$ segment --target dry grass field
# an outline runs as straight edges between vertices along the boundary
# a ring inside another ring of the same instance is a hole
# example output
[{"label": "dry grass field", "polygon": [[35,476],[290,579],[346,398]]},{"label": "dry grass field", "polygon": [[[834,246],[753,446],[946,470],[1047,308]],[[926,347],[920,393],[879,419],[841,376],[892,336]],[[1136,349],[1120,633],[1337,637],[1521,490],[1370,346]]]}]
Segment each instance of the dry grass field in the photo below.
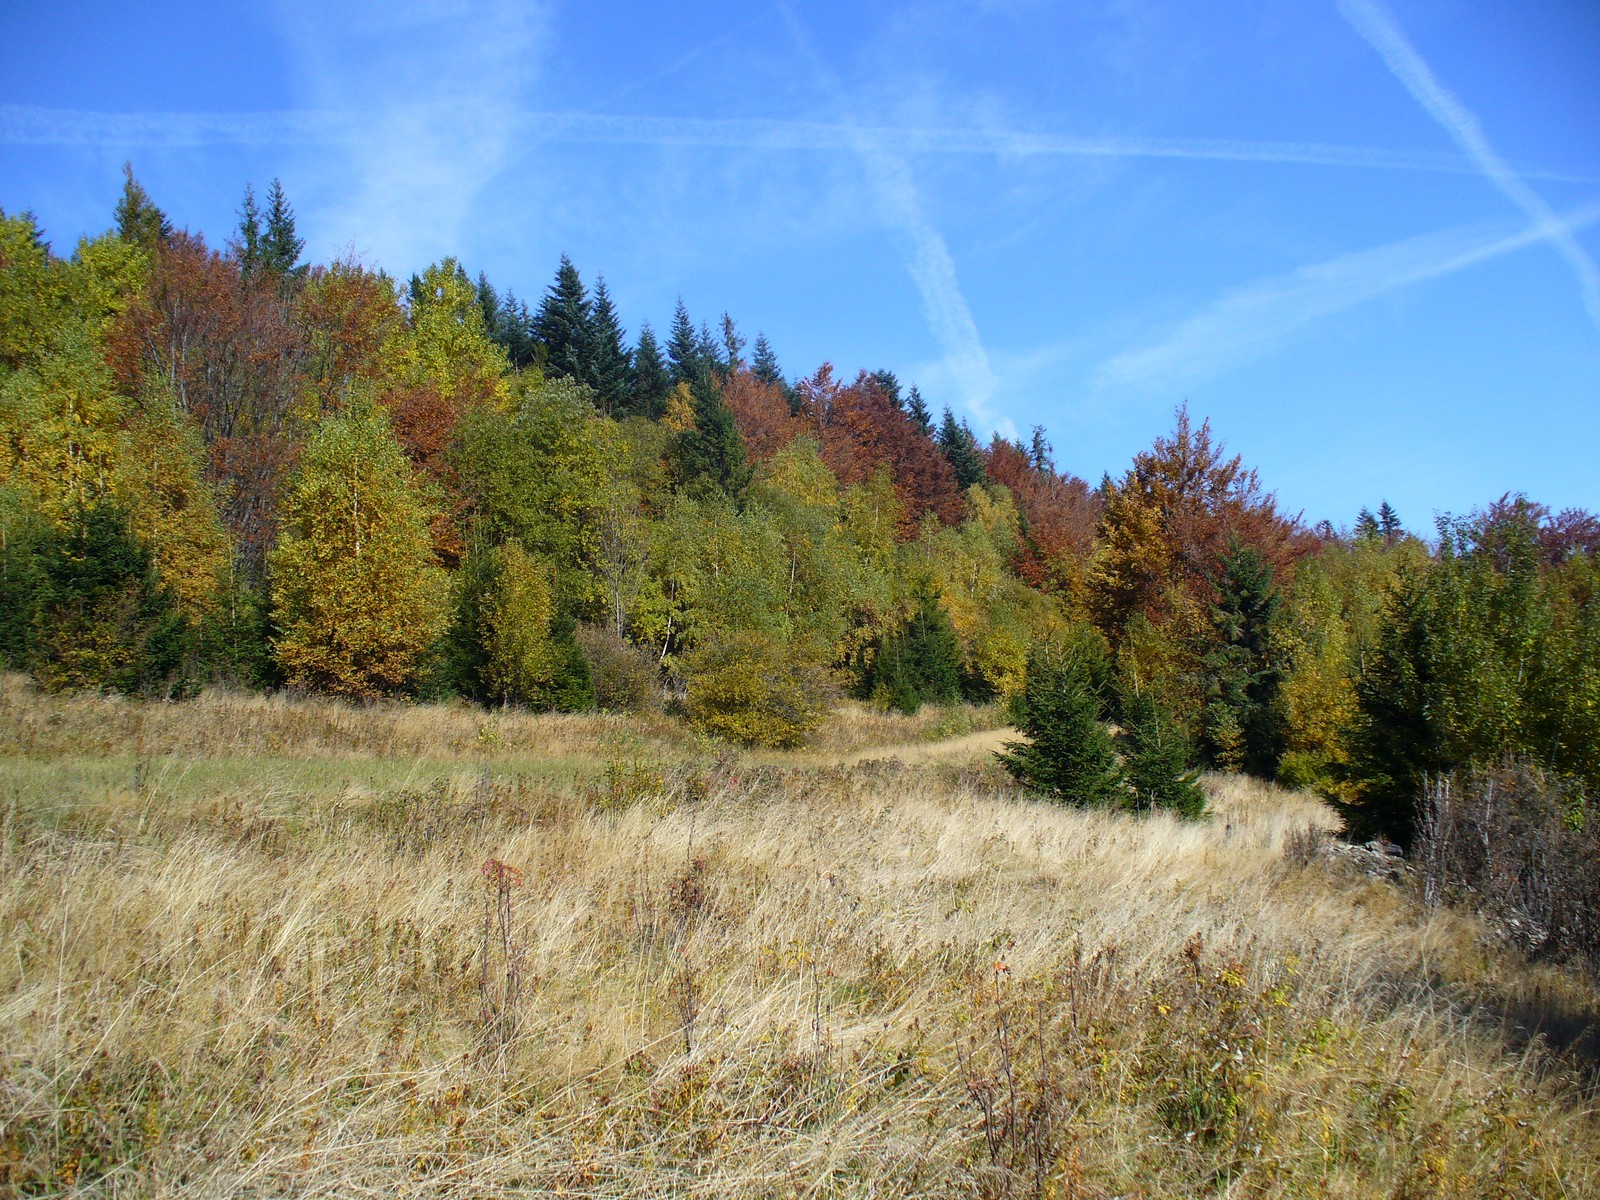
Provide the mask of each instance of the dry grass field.
[{"label": "dry grass field", "polygon": [[209,694],[183,706],[43,697],[13,676],[0,683],[0,1194],[155,1196],[504,1196],[1582,1197],[1600,1195],[1600,1139],[1591,1061],[1528,1033],[1539,1021],[1562,1040],[1595,1015],[1597,996],[1574,976],[1511,958],[1470,915],[1422,909],[1404,888],[1329,860],[1285,856],[1285,837],[1334,820],[1315,800],[1227,777],[1207,781],[1215,816],[1200,825],[1083,813],[1021,799],[988,757],[1000,716],[982,709],[904,719],[845,709],[806,752],[741,757],[696,739],[670,720],[489,714],[465,707],[370,707]]}]

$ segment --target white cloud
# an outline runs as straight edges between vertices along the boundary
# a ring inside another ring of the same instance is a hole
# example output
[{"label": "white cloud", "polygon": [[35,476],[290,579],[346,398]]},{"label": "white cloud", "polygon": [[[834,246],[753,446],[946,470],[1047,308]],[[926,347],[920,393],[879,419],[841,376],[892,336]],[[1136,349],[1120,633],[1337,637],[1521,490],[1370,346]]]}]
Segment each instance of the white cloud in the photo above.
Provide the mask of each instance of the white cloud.
[{"label": "white cloud", "polygon": [[1536,229],[1558,249],[1576,274],[1586,309],[1596,327],[1600,329],[1600,269],[1573,236],[1573,232],[1492,147],[1476,118],[1442,85],[1399,28],[1391,13],[1376,0],[1340,0],[1341,13],[1380,54],[1390,70],[1501,192],[1534,221]]},{"label": "white cloud", "polygon": [[[1260,280],[1229,291],[1180,324],[1172,333],[1154,344],[1122,352],[1098,366],[1090,381],[1097,389],[1124,387],[1169,389],[1183,381],[1212,376],[1262,351],[1308,323],[1407,286],[1434,279],[1541,242],[1549,235],[1546,228],[1538,225],[1515,231],[1474,226],[1431,233],[1304,267],[1289,275]],[[1599,201],[1568,214],[1562,222],[1565,228],[1580,229],[1600,221]]]},{"label": "white cloud", "polygon": [[[477,196],[511,160],[524,91],[531,79],[544,27],[540,7],[510,0],[474,5],[451,0],[406,3],[364,2],[333,4],[299,0],[283,6],[285,31],[297,81],[308,102],[306,114],[284,114],[285,133],[306,126],[309,144],[337,145],[339,186],[324,189],[330,197],[307,213],[309,227],[326,243],[345,244],[355,239],[380,262],[417,267],[458,249]],[[277,139],[278,129],[268,121],[262,131]],[[239,132],[256,130],[246,117]]]}]

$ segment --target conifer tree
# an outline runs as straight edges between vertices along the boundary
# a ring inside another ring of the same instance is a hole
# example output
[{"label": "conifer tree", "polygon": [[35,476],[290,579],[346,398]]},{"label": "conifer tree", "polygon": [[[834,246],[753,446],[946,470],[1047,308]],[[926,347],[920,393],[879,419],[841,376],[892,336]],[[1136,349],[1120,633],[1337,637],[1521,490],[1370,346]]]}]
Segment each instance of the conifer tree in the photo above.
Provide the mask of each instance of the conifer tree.
[{"label": "conifer tree", "polygon": [[702,365],[687,383],[692,405],[693,425],[677,434],[669,455],[670,474],[676,489],[691,496],[738,495],[750,479],[745,453],[732,415],[722,397],[720,389],[711,370]]},{"label": "conifer tree", "polygon": [[913,715],[924,703],[947,704],[959,700],[961,688],[961,651],[948,614],[932,590],[924,585],[918,589],[914,613],[905,627],[882,638],[862,678],[861,691],[866,698],[878,700],[896,710]]},{"label": "conifer tree", "polygon": [[1053,456],[1053,448],[1046,436],[1045,428],[1041,423],[1032,427],[1030,446],[1027,452],[1028,463],[1033,471],[1042,475],[1049,475],[1054,471]]},{"label": "conifer tree", "polygon": [[638,343],[633,356],[633,372],[629,412],[658,420],[665,412],[668,398],[672,390],[673,377],[662,357],[657,339],[649,323],[645,322],[641,327]]},{"label": "conifer tree", "polygon": [[253,274],[261,265],[263,233],[260,210],[253,192],[253,186],[247,183],[240,211],[240,223],[238,229],[238,243],[241,273],[247,277]]},{"label": "conifer tree", "polygon": [[943,417],[937,439],[938,444],[955,473],[959,487],[963,490],[986,481],[986,475],[982,455],[974,436],[965,422],[957,424],[948,405],[943,412]]},{"label": "conifer tree", "polygon": [[697,354],[700,362],[706,366],[717,376],[726,377],[729,372],[728,364],[724,360],[722,346],[707,323],[702,322],[697,333]]},{"label": "conifer tree", "polygon": [[752,368],[755,377],[763,383],[780,387],[785,386],[785,381],[776,356],[764,333],[758,333],[753,349]]},{"label": "conifer tree", "polygon": [[155,205],[145,189],[136,179],[130,162],[124,162],[124,181],[123,191],[114,211],[118,237],[152,251],[169,241],[173,234],[173,228],[165,213]]},{"label": "conifer tree", "polygon": [[1359,512],[1354,531],[1356,538],[1360,540],[1376,540],[1380,535],[1380,527],[1376,517],[1368,508],[1364,507]]},{"label": "conifer tree", "polygon": [[279,179],[274,178],[268,196],[265,227],[260,240],[260,262],[263,268],[280,278],[291,279],[304,275],[305,268],[298,264],[305,242],[297,235],[294,211],[288,202]]},{"label": "conifer tree", "polygon": [[601,276],[597,281],[593,298],[590,327],[591,350],[587,382],[594,388],[598,408],[607,415],[617,414],[627,409],[631,398],[631,364],[624,344],[622,327],[604,280]]},{"label": "conifer tree", "polygon": [[587,368],[593,356],[593,311],[591,302],[577,270],[569,257],[563,254],[555,278],[541,304],[534,321],[534,331],[545,348],[545,367],[551,376],[570,378],[578,382],[587,382]]},{"label": "conifer tree", "polygon": [[1207,798],[1198,783],[1199,771],[1193,763],[1193,748],[1186,731],[1151,689],[1147,688],[1122,698],[1120,717],[1125,731],[1126,754],[1123,765],[1136,808],[1169,811],[1191,820],[1204,814]]},{"label": "conifer tree", "polygon": [[747,341],[738,333],[736,324],[730,315],[725,312],[721,319],[721,357],[726,375],[734,375],[744,364],[742,353]]},{"label": "conifer tree", "polygon": [[1400,519],[1396,511],[1385,499],[1381,504],[1376,517],[1377,531],[1388,545],[1392,545],[1403,536],[1404,532]]},{"label": "conifer tree", "polygon": [[869,377],[872,382],[896,408],[903,408],[904,403],[898,378],[892,371],[885,369],[880,369],[871,373]]},{"label": "conifer tree", "polygon": [[1126,799],[1126,782],[1109,734],[1100,721],[1100,705],[1084,662],[1077,655],[1059,656],[1038,648],[1029,657],[1023,690],[1018,699],[1018,727],[1030,740],[1010,743],[996,757],[1027,790],[1082,807],[1121,807]]},{"label": "conifer tree", "polygon": [[1209,689],[1203,714],[1207,753],[1215,766],[1243,770],[1263,778],[1274,778],[1282,752],[1281,716],[1276,700],[1282,677],[1272,659],[1272,626],[1281,602],[1281,592],[1274,583],[1272,567],[1258,549],[1234,541],[1221,561],[1216,601],[1210,608],[1212,644],[1202,657]]},{"label": "conifer tree", "polygon": [[703,361],[700,341],[681,296],[677,302],[667,344],[667,359],[670,364],[672,380],[674,384],[688,381],[695,373],[697,368]]},{"label": "conifer tree", "polygon": [[930,411],[916,384],[912,386],[906,399],[905,411],[922,435],[931,438],[935,432]]}]

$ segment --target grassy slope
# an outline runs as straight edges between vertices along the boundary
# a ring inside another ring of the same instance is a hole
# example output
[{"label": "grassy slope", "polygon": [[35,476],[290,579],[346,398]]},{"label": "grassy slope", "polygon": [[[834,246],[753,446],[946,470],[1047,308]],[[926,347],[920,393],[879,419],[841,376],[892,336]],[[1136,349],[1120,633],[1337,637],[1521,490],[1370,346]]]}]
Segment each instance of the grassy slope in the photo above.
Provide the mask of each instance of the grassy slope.
[{"label": "grassy slope", "polygon": [[[966,712],[907,720],[848,710],[803,755],[723,756],[665,721],[495,715],[465,708],[370,708],[211,695],[186,706],[42,698],[12,677],[0,695],[0,1192],[153,1195],[491,1195],[519,1189],[604,1195],[1573,1196],[1600,1194],[1600,1122],[1566,1066],[1506,1038],[1494,1013],[1533,1006],[1593,1014],[1596,997],[1568,977],[1506,960],[1465,916],[1421,912],[1396,888],[1320,865],[1293,870],[1279,851],[1285,832],[1330,819],[1314,800],[1226,778],[1209,781],[1217,817],[1198,827],[1081,813],[1019,800],[985,758],[987,738],[929,755],[932,738],[982,733],[995,714]],[[507,900],[508,934],[480,868],[491,855],[523,872]]]}]

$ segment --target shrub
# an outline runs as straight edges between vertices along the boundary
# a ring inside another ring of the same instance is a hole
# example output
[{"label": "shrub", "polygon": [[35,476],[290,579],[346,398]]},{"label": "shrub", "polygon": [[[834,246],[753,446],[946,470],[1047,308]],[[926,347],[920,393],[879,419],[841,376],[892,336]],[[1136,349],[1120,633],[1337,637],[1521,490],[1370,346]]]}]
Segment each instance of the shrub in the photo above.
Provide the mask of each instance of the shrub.
[{"label": "shrub", "polygon": [[1600,816],[1577,790],[1524,763],[1509,761],[1494,766],[1470,768],[1434,778],[1425,787],[1421,798],[1416,857],[1427,902],[1465,898],[1503,921],[1526,950],[1559,958],[1577,958],[1594,977],[1600,978]]},{"label": "shrub", "polygon": [[604,710],[614,712],[641,712],[659,707],[658,672],[654,656],[646,650],[621,639],[609,626],[583,625],[577,629],[576,639],[588,666],[597,705]]},{"label": "shrub", "polygon": [[825,673],[818,667],[792,660],[783,642],[758,631],[717,635],[688,655],[686,704],[691,719],[709,732],[742,743],[779,747],[794,747],[822,723],[831,696]]}]

